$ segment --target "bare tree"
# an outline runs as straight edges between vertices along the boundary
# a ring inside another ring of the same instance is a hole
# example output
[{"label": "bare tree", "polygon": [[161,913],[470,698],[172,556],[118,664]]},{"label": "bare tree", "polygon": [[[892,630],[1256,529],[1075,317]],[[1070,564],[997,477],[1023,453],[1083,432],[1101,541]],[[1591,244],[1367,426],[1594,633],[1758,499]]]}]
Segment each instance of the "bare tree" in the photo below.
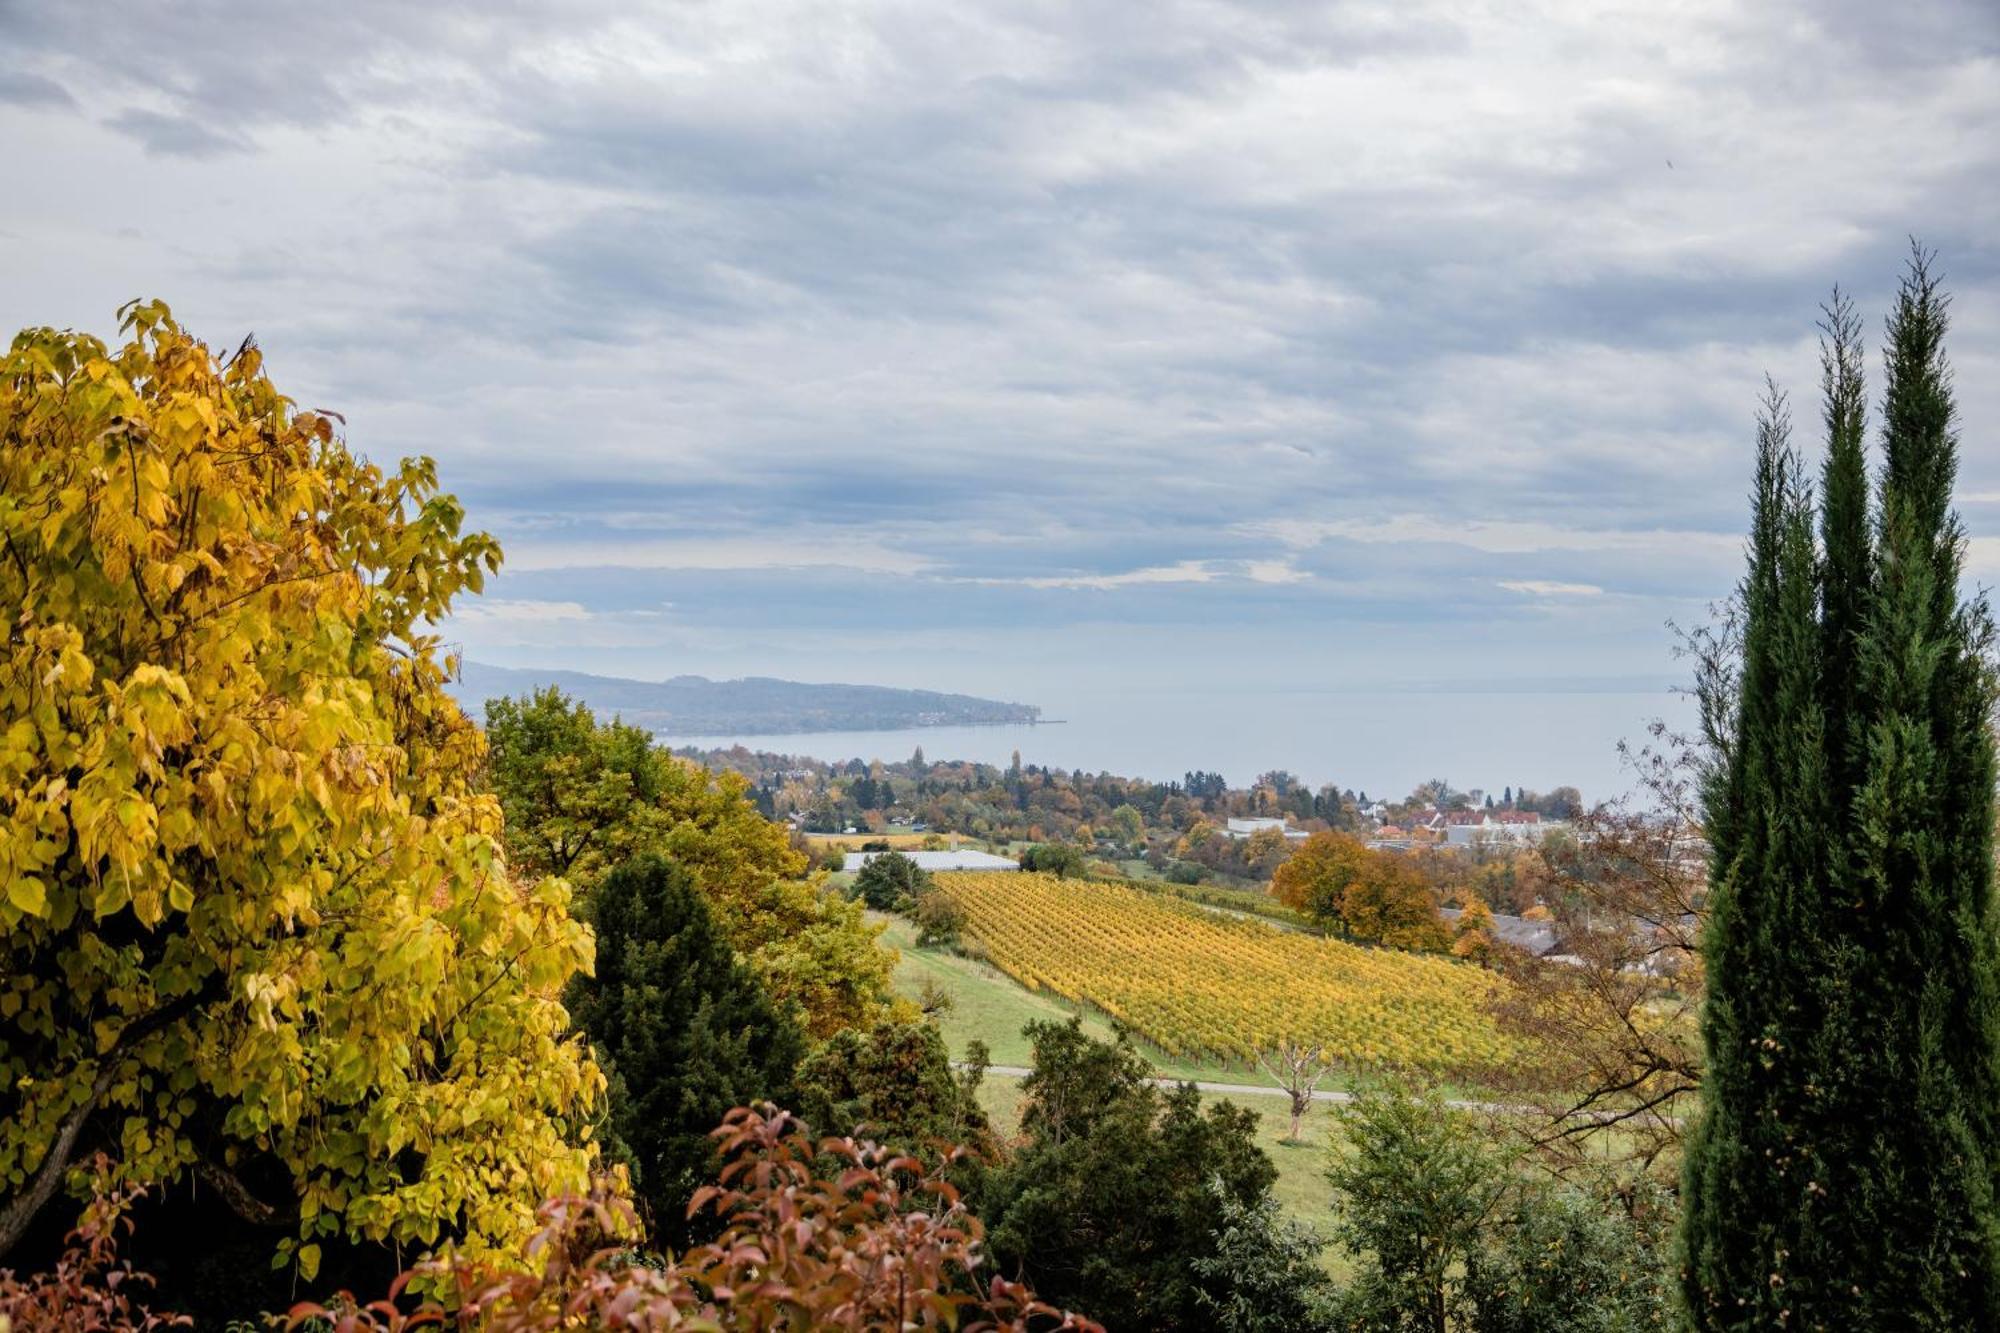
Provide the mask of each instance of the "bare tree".
[{"label": "bare tree", "polygon": [[1280,1040],[1271,1053],[1259,1052],[1256,1058],[1259,1065],[1283,1087],[1290,1100],[1291,1119],[1288,1141],[1300,1142],[1303,1118],[1310,1108],[1319,1084],[1332,1067],[1322,1044],[1307,1044],[1288,1037]]},{"label": "bare tree", "polygon": [[1540,1111],[1536,1116],[1511,1118],[1555,1170],[1565,1173],[1622,1162],[1662,1176],[1674,1170],[1685,1119],[1693,1111],[1701,1073],[1700,1010],[1704,993],[1700,940],[1708,855],[1699,820],[1700,784],[1713,752],[1713,736],[1682,737],[1655,723],[1651,744],[1627,755],[1639,778],[1640,800],[1601,805],[1578,818],[1574,836],[1546,852],[1546,885],[1563,943],[1562,954],[1542,959],[1500,950],[1495,965],[1508,981],[1496,1001],[1497,1018],[1528,1050],[1519,1089]]}]

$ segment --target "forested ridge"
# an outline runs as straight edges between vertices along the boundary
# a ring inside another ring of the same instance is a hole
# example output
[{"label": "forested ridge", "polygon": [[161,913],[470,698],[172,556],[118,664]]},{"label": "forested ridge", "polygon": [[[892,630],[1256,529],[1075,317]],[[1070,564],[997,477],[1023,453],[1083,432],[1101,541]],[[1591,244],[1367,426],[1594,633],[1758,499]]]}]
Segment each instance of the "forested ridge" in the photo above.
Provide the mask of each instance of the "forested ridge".
[{"label": "forested ridge", "polygon": [[1037,706],[936,691],[834,683],[808,683],[757,677],[724,681],[683,674],[657,681],[619,678],[576,671],[502,667],[463,660],[446,688],[474,715],[490,700],[531,694],[538,688],[558,688],[601,713],[671,736],[894,729],[954,725],[989,725],[1037,721],[1041,710]]}]

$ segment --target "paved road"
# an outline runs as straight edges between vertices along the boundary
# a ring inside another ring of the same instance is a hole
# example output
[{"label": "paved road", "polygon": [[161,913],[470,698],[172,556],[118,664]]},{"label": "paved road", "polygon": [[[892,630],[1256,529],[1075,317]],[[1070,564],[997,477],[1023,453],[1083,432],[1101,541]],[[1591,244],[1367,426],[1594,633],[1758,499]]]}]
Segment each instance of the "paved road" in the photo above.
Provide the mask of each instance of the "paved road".
[{"label": "paved road", "polygon": [[[1231,1095],[1255,1095],[1289,1097],[1285,1089],[1270,1085],[1195,1081],[1195,1085],[1201,1092]],[[1455,1108],[1485,1112],[1531,1113],[1539,1109],[1530,1106],[1467,1100],[1455,1100],[1447,1103]],[[1343,1104],[1354,1101],[1354,1094],[1337,1090],[1316,1090],[1312,1095],[1315,1102]],[[1024,1078],[1032,1071],[1028,1068],[1008,1065],[988,1065],[987,1073],[1001,1077]],[[1159,1076],[1149,1081],[1160,1087],[1171,1088],[1186,1080]]]}]

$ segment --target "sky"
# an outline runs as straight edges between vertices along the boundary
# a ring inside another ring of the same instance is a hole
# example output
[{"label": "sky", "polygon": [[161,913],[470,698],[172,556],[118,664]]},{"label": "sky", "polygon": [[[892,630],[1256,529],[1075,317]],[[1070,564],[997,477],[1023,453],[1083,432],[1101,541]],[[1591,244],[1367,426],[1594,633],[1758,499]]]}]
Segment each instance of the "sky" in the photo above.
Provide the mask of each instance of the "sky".
[{"label": "sky", "polygon": [[475,659],[641,676],[758,674],[929,687],[1041,702],[1080,685],[1249,696],[1263,690],[1662,690],[1681,674],[1668,623],[1697,624],[1738,575],[1755,405],[1767,372],[1793,392],[1803,443],[1814,447],[1817,307],[1837,282],[1860,302],[1873,347],[1912,234],[1935,250],[1952,291],[1964,454],[1960,500],[1982,579],[2000,566],[2000,7],[1987,0],[1389,0],[1385,3],[493,3],[0,3],[0,326],[65,325],[112,336],[121,302],[155,295],[217,347],[256,334],[271,374],[301,405],[341,411],[351,447],[383,460],[422,452],[507,552],[506,571],[444,628]]}]

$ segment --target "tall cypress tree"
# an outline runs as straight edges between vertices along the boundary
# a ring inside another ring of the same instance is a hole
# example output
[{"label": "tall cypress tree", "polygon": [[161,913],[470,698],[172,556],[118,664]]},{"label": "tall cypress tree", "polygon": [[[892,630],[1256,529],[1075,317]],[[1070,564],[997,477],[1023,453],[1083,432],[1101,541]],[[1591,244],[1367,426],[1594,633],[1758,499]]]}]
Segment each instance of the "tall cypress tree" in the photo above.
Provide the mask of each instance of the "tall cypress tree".
[{"label": "tall cypress tree", "polygon": [[1815,542],[1811,509],[1777,411],[1767,413],[1760,439],[1749,568],[1739,592],[1743,637],[1738,688],[1705,796],[1712,850],[1704,1114],[1688,1146],[1684,1240],[1689,1313],[1698,1329],[2000,1329],[2000,1228],[1995,1192],[2000,1136],[2000,953],[1993,897],[1993,686],[1985,659],[1992,636],[1984,602],[1958,602],[1964,537],[1949,503],[1957,462],[1949,378],[1943,355],[1947,305],[1921,252],[1912,261],[1888,328],[1880,490],[1871,512],[1862,442],[1866,431],[1858,329],[1851,306],[1836,294],[1825,325],[1823,393],[1827,446]]},{"label": "tall cypress tree", "polygon": [[1781,1328],[1789,1257],[1797,1249],[1798,1207],[1813,1145],[1799,1134],[1812,1013],[1809,1002],[1825,873],[1822,819],[1824,711],[1820,704],[1822,652],[1815,596],[1818,572],[1807,492],[1783,397],[1773,387],[1760,416],[1747,570],[1738,591],[1743,633],[1734,717],[1721,726],[1724,748],[1704,793],[1712,857],[1707,957],[1705,1116],[1688,1144],[1686,1230],[1690,1306],[1699,1327]]},{"label": "tall cypress tree", "polygon": [[1943,349],[1948,303],[1920,252],[1906,274],[1887,333],[1881,493],[1874,580],[1858,656],[1860,769],[1848,828],[1847,907],[1868,972],[1857,969],[1841,999],[1854,1010],[1866,1079],[1850,1082],[1845,1103],[1856,1205],[1842,1213],[1838,1235],[1878,1324],[1955,1330],[2000,1328],[2000,1220],[1995,1211],[1995,1171],[2000,1165],[2000,965],[1993,894],[1994,753],[1991,732],[1990,622],[1983,599],[1959,604],[1964,533],[1949,505],[1958,459],[1950,376]]}]

